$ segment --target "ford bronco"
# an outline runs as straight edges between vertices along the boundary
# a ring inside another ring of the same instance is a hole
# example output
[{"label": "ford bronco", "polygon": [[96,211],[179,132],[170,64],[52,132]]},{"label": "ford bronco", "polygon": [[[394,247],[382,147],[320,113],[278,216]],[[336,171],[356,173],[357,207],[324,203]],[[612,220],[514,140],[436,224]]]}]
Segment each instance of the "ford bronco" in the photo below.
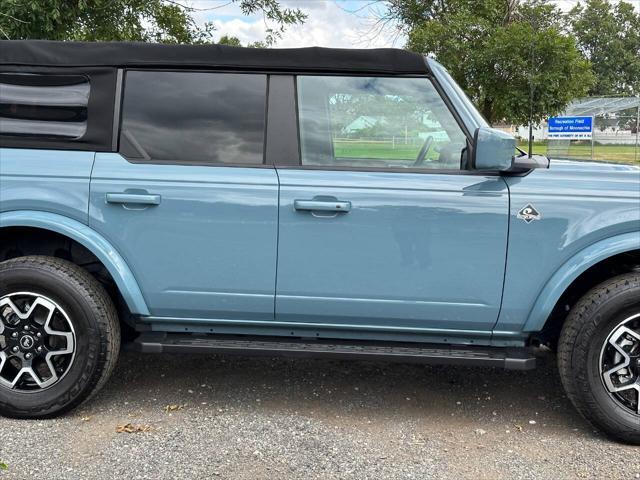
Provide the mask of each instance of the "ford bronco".
[{"label": "ford bronco", "polygon": [[585,418],[615,439],[640,445],[640,167],[523,155],[510,134],[490,128],[446,70],[434,60],[401,50],[247,49],[233,47],[31,41],[0,41],[0,415],[35,419],[54,416],[76,407],[105,385],[122,345],[138,351],[263,354],[449,363],[518,369],[533,369],[539,348],[555,349],[561,379],[568,396]]}]

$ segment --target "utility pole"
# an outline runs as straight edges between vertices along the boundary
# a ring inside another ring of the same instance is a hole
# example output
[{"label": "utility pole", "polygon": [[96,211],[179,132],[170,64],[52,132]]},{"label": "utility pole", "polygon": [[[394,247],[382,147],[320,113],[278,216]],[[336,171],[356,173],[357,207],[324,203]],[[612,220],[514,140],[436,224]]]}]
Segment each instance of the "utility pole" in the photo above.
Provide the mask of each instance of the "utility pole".
[{"label": "utility pole", "polygon": [[534,98],[534,84],[533,80],[534,62],[534,47],[533,34],[532,39],[530,46],[530,54],[529,77],[529,85],[530,89],[529,96],[530,105],[529,120],[529,128],[528,151],[528,157],[531,158],[532,156],[533,142],[533,116],[534,104],[533,106]]},{"label": "utility pole", "polygon": [[591,159],[593,162],[594,158],[594,143],[595,123],[595,113],[591,118],[592,125],[591,140]]},{"label": "utility pole", "polygon": [[638,95],[638,109],[636,113],[636,150],[634,158],[635,158],[635,162],[638,163],[638,148],[640,148],[640,145],[638,144],[638,140],[640,137],[640,95]]}]

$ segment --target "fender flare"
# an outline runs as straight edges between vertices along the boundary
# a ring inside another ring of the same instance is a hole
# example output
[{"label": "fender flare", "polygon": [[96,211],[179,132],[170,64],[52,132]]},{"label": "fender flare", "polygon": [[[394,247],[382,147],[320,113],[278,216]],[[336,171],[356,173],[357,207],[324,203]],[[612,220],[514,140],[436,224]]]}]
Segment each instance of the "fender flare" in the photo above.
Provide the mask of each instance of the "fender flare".
[{"label": "fender flare", "polygon": [[0,214],[0,229],[6,227],[32,227],[52,231],[73,239],[89,250],[102,262],[113,278],[131,313],[148,317],[150,313],[138,284],[133,274],[123,258],[108,241],[89,226],[67,217],[57,214],[39,211],[8,211]]},{"label": "fender flare", "polygon": [[640,248],[640,231],[622,234],[599,241],[581,250],[575,254],[561,266],[547,282],[538,296],[534,305],[529,314],[523,330],[527,332],[533,332],[541,330],[544,326],[548,318],[561,296],[577,277],[594,265],[615,255]]}]

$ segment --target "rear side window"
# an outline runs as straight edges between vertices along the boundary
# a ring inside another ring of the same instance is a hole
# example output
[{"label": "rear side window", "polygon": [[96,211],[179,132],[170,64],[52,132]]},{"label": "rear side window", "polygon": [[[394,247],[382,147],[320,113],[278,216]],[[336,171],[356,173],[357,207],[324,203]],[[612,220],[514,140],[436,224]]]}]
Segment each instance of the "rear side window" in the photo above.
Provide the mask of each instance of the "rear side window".
[{"label": "rear side window", "polygon": [[0,135],[8,137],[27,137],[72,140],[79,139],[84,136],[87,130],[87,115],[90,92],[90,84],[87,77],[79,75],[2,74],[0,75]]},{"label": "rear side window", "polygon": [[200,164],[243,164],[254,165],[263,163],[266,102],[266,75],[258,75],[194,72],[173,72],[129,71],[126,75],[120,136],[120,152],[128,158],[141,161]]}]

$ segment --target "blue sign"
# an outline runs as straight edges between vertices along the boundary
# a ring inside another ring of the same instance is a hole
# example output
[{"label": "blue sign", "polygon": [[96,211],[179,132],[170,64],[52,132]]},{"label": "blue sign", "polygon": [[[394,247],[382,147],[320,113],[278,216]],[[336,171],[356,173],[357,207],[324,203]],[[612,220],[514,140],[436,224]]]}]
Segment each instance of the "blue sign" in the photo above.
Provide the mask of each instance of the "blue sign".
[{"label": "blue sign", "polygon": [[548,120],[548,138],[577,139],[591,139],[593,130],[593,118],[585,116],[574,116],[572,117],[550,117]]}]

